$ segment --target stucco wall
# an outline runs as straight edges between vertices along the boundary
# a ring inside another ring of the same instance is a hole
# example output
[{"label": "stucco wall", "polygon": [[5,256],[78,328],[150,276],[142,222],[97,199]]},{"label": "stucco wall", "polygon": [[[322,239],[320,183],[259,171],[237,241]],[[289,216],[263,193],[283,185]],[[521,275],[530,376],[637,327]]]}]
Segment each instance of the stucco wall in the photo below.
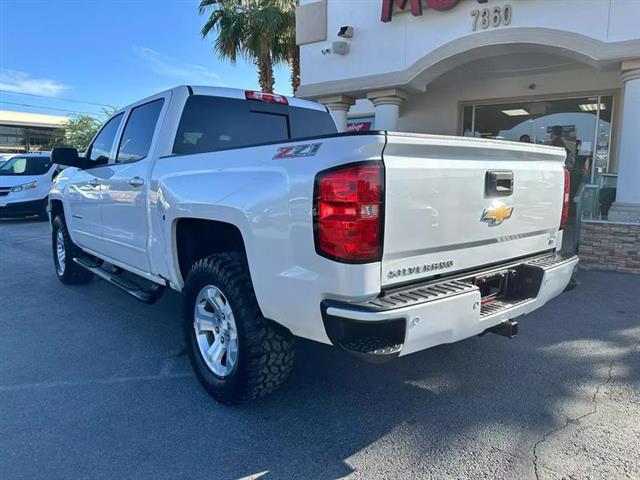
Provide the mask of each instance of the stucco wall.
[{"label": "stucco wall", "polygon": [[[481,5],[475,0],[464,0],[451,10],[442,12],[426,8],[420,18],[407,13],[396,13],[390,23],[380,22],[382,0],[355,1],[345,0],[327,0],[327,41],[303,45],[301,49],[301,74],[303,95],[307,85],[399,72],[408,72],[413,75],[412,67],[427,55],[461,40],[466,42],[462,51],[470,50],[476,45],[485,44],[488,38],[491,45],[510,44],[519,41],[555,45],[554,33],[575,51],[583,54],[579,60],[602,66],[604,60],[637,50],[640,40],[640,31],[637,27],[637,20],[640,16],[640,0],[521,0],[515,1],[493,0]],[[471,30],[471,10],[484,7],[503,6],[509,2],[513,7],[513,18],[510,25],[475,32]],[[330,47],[342,25],[354,26],[354,37],[349,41],[350,53],[346,56],[321,54],[322,49]],[[329,93],[310,87],[310,95]],[[399,84],[408,78],[398,74],[397,79]],[[389,82],[388,77],[380,82]]]}]

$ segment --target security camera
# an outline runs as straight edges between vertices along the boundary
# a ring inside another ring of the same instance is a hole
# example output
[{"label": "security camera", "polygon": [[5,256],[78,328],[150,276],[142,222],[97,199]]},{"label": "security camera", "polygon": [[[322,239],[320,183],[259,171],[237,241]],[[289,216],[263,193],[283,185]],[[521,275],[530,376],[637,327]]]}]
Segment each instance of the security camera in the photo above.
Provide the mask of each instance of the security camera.
[{"label": "security camera", "polygon": [[339,37],[346,38],[352,38],[353,36],[353,27],[351,26],[341,26],[339,30],[338,35]]},{"label": "security camera", "polygon": [[337,41],[332,43],[332,53],[339,55],[345,55],[349,53],[349,44],[345,41]]}]

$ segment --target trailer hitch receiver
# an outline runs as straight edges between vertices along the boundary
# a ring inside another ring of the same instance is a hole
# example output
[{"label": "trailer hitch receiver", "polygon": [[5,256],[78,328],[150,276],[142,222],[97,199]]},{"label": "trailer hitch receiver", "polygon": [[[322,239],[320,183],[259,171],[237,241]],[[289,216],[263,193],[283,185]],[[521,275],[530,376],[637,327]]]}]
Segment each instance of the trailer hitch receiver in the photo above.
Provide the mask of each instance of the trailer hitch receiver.
[{"label": "trailer hitch receiver", "polygon": [[493,333],[510,338],[514,338],[518,333],[518,322],[514,320],[508,320],[488,329],[484,333]]}]

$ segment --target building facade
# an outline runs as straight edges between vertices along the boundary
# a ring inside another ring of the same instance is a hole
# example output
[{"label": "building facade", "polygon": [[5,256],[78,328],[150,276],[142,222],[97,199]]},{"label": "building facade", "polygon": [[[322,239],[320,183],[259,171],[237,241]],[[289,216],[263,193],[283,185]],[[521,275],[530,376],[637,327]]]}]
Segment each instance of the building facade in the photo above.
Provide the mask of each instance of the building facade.
[{"label": "building facade", "polygon": [[639,0],[303,0],[297,12],[297,40],[301,47],[301,84],[297,95],[327,104],[340,128],[355,130],[371,129],[472,136],[550,144],[558,131],[568,152],[567,165],[572,172],[575,213],[579,221],[640,223],[640,16]]},{"label": "building facade", "polygon": [[64,127],[68,121],[67,117],[63,116],[39,114],[4,110],[0,110],[0,153],[21,153],[48,150],[52,147],[52,138],[55,131]]}]

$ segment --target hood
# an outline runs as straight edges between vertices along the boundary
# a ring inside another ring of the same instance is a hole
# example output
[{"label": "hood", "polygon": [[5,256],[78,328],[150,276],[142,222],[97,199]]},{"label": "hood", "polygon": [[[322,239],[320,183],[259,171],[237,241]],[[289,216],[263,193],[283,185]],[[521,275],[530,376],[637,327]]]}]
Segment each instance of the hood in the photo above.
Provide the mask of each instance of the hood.
[{"label": "hood", "polygon": [[0,175],[0,188],[5,187],[12,187],[24,184],[29,183],[35,180],[41,182],[47,177],[44,175]]}]

